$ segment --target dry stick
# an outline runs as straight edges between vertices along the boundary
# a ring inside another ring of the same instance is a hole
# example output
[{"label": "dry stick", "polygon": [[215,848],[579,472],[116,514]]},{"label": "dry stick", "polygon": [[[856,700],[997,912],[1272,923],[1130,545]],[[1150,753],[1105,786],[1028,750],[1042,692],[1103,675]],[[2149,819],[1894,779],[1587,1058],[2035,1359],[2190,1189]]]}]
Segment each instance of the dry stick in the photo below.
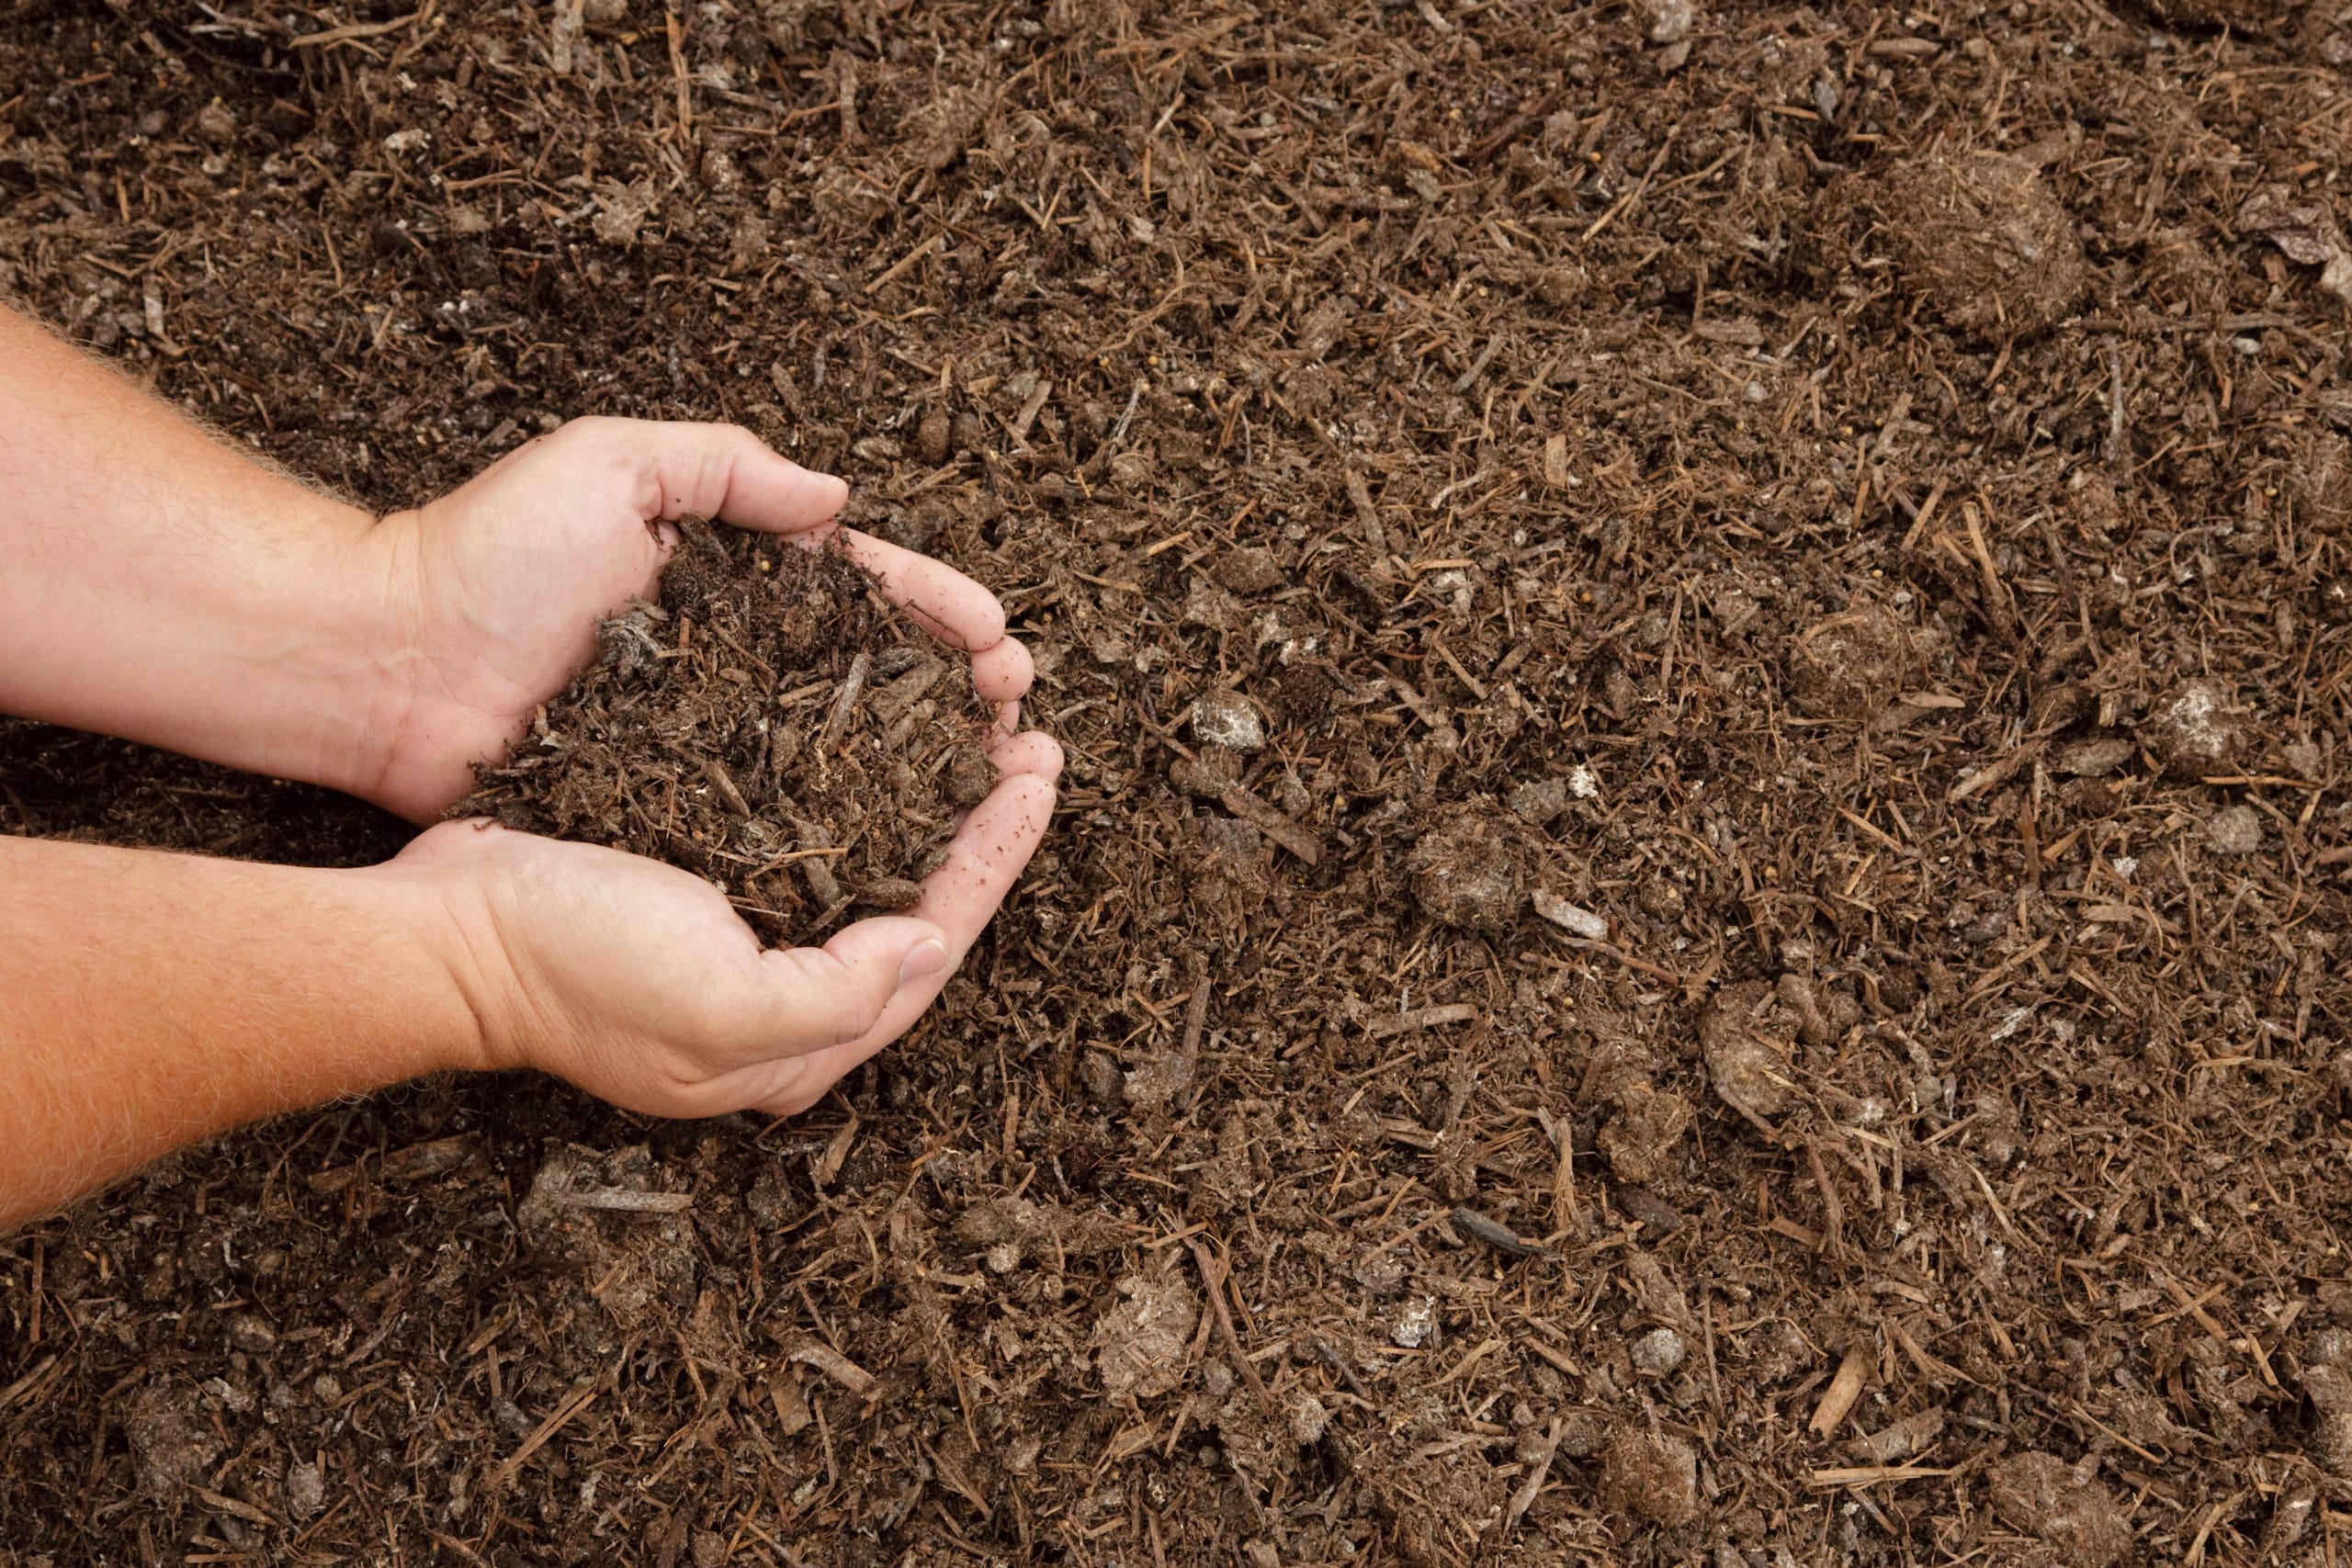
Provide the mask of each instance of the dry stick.
[{"label": "dry stick", "polygon": [[589,1382],[576,1386],[521,1444],[516,1450],[493,1472],[488,1489],[494,1492],[501,1488],[533,1454],[592,1402],[599,1391],[599,1383]]},{"label": "dry stick", "polygon": [[1510,1500],[1503,1524],[1504,1538],[1508,1539],[1540,1494],[1555,1459],[1565,1431],[1565,1418],[1555,1416],[1552,1421],[1526,1480]]},{"label": "dry stick", "polygon": [[415,22],[423,13],[419,10],[384,22],[350,24],[291,39],[288,46],[295,50],[323,47],[345,41],[375,38],[396,31]]},{"label": "dry stick", "polygon": [[665,10],[665,20],[668,51],[675,85],[675,96],[679,125],[679,140],[682,149],[692,141],[692,107],[691,83],[683,49],[683,30],[681,17],[675,8]]},{"label": "dry stick", "polygon": [[947,235],[943,231],[920,243],[898,262],[864,286],[862,292],[871,296],[902,276],[910,268],[946,243]]},{"label": "dry stick", "polygon": [[822,732],[821,744],[828,751],[836,748],[848,726],[851,713],[865,687],[872,668],[872,657],[869,651],[861,650],[855,655]]},{"label": "dry stick", "polygon": [[1270,1391],[1244,1352],[1238,1337],[1223,1292],[1223,1277],[1207,1248],[1201,1241],[1195,1240],[1189,1244],[1210,1297],[1222,1335],[1241,1373],[1263,1405],[1271,1412],[1274,1405]]}]

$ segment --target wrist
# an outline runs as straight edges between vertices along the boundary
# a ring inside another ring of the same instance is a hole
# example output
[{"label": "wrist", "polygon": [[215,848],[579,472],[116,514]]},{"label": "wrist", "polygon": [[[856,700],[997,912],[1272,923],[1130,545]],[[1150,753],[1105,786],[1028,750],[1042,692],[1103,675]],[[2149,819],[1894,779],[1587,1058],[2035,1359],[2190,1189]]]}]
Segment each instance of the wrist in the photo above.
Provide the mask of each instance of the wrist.
[{"label": "wrist", "polygon": [[516,987],[471,871],[462,866],[410,863],[397,860],[350,874],[369,880],[380,917],[413,956],[418,978],[415,996],[419,1060],[412,1066],[412,1073],[499,1071],[527,1066],[510,1046],[516,1032],[502,1021],[510,1014]]}]

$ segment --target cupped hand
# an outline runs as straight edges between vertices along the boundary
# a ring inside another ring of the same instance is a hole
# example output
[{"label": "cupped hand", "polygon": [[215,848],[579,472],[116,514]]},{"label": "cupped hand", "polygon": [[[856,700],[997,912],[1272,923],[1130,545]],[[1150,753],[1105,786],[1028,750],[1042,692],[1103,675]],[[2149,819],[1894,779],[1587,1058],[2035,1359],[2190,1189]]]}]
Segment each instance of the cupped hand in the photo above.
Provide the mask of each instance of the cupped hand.
[{"label": "cupped hand", "polygon": [[549,1071],[627,1110],[695,1118],[749,1109],[786,1115],[812,1105],[840,1077],[903,1033],[938,994],[1028,861],[1050,821],[1061,750],[1047,736],[1031,732],[1000,737],[991,753],[1001,775],[993,792],[968,814],[913,909],[851,924],[821,947],[766,951],[718,889],[685,871],[614,850],[547,839],[472,821],[447,822],[418,837],[393,863],[436,880],[447,912],[447,956],[481,1030],[481,1066]]},{"label": "cupped hand", "polygon": [[596,620],[654,592],[684,517],[710,517],[740,527],[785,535],[811,548],[836,537],[888,595],[941,640],[969,654],[976,691],[1001,707],[1008,734],[1033,674],[1028,652],[1006,634],[1003,610],[991,592],[948,566],[833,523],[848,494],[841,479],[802,469],[738,426],[591,418],[575,421],[509,454],[447,497],[380,520],[369,536],[403,628],[382,677],[390,688],[373,707],[390,716],[356,791],[415,821],[431,821],[471,789],[473,763],[498,759],[526,732],[534,708],[558,695],[595,653]]}]

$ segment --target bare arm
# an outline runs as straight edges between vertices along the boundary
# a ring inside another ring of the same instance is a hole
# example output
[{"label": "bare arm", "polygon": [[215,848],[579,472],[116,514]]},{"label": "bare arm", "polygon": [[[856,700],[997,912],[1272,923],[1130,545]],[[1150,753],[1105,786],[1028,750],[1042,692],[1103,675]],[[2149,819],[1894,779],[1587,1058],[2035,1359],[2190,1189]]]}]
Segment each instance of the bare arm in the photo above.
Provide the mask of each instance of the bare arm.
[{"label": "bare arm", "polygon": [[448,918],[431,877],[401,863],[354,873],[302,870],[67,843],[0,839],[0,1230],[183,1145],[245,1122],[432,1071],[478,1065],[482,1055],[478,1022],[441,949]]},{"label": "bare arm", "polygon": [[305,488],[242,453],[99,363],[7,310],[0,311],[0,711],[134,739],[248,770],[367,793],[365,778],[394,715],[403,637],[395,621],[397,594],[380,553],[364,547],[372,522],[365,513]]}]

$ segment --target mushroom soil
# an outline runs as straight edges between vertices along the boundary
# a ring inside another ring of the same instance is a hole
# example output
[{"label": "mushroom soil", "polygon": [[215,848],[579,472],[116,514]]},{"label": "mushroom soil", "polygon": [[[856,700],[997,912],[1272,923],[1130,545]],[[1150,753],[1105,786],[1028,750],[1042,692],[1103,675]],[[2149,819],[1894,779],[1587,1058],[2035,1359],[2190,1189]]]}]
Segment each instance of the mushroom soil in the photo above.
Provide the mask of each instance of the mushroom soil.
[{"label": "mushroom soil", "polygon": [[[854,526],[953,563],[999,595],[1038,667],[1025,709],[1068,754],[1051,835],[927,1017],[801,1118],[650,1122],[538,1078],[435,1079],[263,1125],[180,1155],[0,1244],[0,1562],[961,1565],[2057,1563],[2352,1562],[2352,28],[2340,6],[2185,0],[1945,5],[1140,0],[558,0],[537,5],[0,5],[0,290],[244,446],[386,511],[437,495],[565,417],[729,420],[852,485]],[[969,678],[829,563],[714,529],[483,790],[502,815],[675,858],[786,942],[900,898],[973,789]],[[33,726],[0,722],[0,830],[340,866],[383,859],[409,829],[345,799]]]}]

